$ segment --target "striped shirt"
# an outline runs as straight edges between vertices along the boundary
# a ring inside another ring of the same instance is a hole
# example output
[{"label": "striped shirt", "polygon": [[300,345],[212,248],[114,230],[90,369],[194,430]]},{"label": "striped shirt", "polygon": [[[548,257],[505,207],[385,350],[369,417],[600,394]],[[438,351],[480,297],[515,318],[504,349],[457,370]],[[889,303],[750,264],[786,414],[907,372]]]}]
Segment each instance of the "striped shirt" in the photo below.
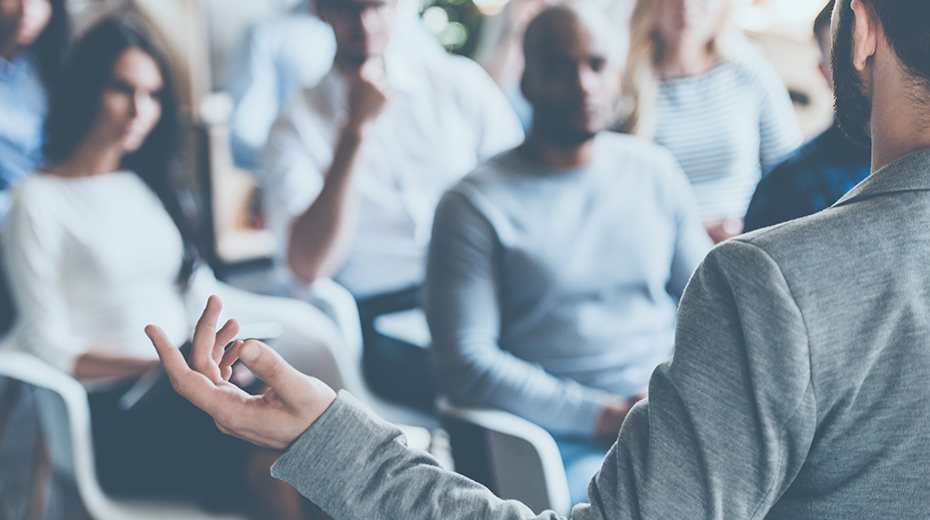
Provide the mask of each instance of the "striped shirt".
[{"label": "striped shirt", "polygon": [[744,216],[760,176],[771,169],[801,144],[802,136],[786,89],[775,71],[768,63],[760,61],[751,63],[724,62],[701,76],[665,80],[661,83],[657,107],[657,127],[655,140],[673,153],[692,183],[702,219],[709,220]]}]

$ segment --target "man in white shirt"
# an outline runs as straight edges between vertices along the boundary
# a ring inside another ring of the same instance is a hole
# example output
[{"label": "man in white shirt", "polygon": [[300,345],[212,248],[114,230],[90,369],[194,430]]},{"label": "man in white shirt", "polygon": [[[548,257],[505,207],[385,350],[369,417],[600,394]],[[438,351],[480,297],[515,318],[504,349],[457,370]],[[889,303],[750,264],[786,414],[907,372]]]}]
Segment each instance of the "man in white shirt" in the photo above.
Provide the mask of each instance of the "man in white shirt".
[{"label": "man in white shirt", "polygon": [[[317,17],[315,3],[311,0],[303,0],[285,13],[260,21],[253,26],[230,64],[226,87],[233,98],[235,107],[230,124],[232,153],[237,166],[252,170],[260,167],[262,154],[272,126],[281,108],[298,90],[315,86],[332,68],[336,45],[330,25]],[[435,38],[426,31],[415,14],[405,12],[399,21],[402,43],[407,52],[437,54],[444,51]]]},{"label": "man in white shirt", "polygon": [[423,349],[386,339],[375,332],[372,324],[375,316],[416,306],[434,210],[443,191],[483,160],[518,144],[523,138],[520,125],[502,93],[478,65],[465,59],[442,54],[402,52],[393,36],[398,0],[322,0],[317,2],[318,15],[332,26],[337,45],[333,68],[316,87],[302,91],[283,109],[271,132],[265,156],[264,187],[270,223],[282,246],[281,257],[300,281],[309,282],[321,277],[334,277],[359,299],[365,343],[366,374],[376,391],[401,401],[430,406],[432,399]]}]

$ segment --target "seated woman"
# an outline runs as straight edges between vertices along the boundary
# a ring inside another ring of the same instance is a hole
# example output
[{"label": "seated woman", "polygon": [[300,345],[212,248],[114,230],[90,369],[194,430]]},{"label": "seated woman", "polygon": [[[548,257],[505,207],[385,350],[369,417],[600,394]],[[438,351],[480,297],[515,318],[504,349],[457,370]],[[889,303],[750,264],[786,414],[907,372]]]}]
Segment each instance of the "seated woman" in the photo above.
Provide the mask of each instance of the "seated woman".
[{"label": "seated woman", "polygon": [[687,281],[712,245],[698,220],[690,186],[671,154],[646,140],[603,131],[612,122],[619,77],[615,35],[599,12],[584,6],[547,8],[529,24],[524,41],[526,61],[521,87],[535,114],[525,143],[485,163],[453,187],[438,204],[428,257],[425,305],[433,341],[436,380],[443,393],[456,404],[503,409],[540,425],[554,435],[564,462],[573,503],[584,501],[590,479],[600,467],[632,404],[644,395],[653,370],[673,353],[676,306]]},{"label": "seated woman", "polygon": [[[65,66],[61,86],[53,93],[48,122],[47,169],[20,182],[7,223],[5,257],[19,316],[9,341],[84,381],[89,390],[98,473],[105,490],[112,493],[195,497],[209,502],[234,498],[255,498],[260,518],[301,518],[299,495],[280,491],[267,472],[272,455],[254,451],[216,431],[212,421],[170,391],[152,391],[133,407],[124,399],[128,388],[158,363],[141,330],[153,319],[164,324],[169,335],[181,344],[190,335],[195,318],[211,292],[222,294],[232,311],[249,321],[275,322],[275,347],[305,370],[333,365],[327,346],[337,342],[338,333],[320,312],[302,302],[249,294],[218,283],[206,267],[198,267],[194,235],[182,211],[176,187],[181,128],[177,102],[164,52],[138,19],[128,16],[101,21],[79,41]],[[230,323],[225,332],[231,340],[238,327]]]},{"label": "seated woman", "polygon": [[629,110],[622,123],[624,129],[638,136],[652,139],[672,152],[691,181],[705,228],[716,243],[742,232],[744,215],[759,179],[800,145],[802,137],[786,88],[772,66],[757,53],[730,19],[734,0],[638,0],[630,21],[631,43],[625,75],[624,93],[629,99],[622,105]]}]

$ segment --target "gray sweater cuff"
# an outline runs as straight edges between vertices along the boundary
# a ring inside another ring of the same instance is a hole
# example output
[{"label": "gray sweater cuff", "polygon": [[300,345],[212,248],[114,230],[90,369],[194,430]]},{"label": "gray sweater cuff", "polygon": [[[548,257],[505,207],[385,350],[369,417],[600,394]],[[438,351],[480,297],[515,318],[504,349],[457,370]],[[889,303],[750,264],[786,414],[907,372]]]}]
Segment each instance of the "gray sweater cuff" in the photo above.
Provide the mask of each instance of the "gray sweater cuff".
[{"label": "gray sweater cuff", "polygon": [[350,487],[349,483],[355,473],[369,462],[366,456],[368,449],[356,449],[360,446],[370,447],[371,443],[396,442],[406,446],[406,441],[401,431],[391,424],[372,415],[348,392],[340,391],[332,405],[299,437],[292,444],[271,468],[271,475],[287,482],[309,499],[318,504],[322,497],[342,496],[338,491]]}]

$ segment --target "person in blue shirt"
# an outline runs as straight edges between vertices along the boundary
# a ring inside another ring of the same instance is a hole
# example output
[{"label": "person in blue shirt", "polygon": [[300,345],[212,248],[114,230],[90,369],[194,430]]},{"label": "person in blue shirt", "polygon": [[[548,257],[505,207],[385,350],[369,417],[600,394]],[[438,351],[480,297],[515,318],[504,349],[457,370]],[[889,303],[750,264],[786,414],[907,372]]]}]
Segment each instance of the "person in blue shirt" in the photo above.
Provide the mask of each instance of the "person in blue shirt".
[{"label": "person in blue shirt", "polygon": [[[231,63],[226,83],[235,105],[230,124],[232,153],[235,164],[243,169],[256,170],[261,166],[262,154],[272,126],[285,103],[300,89],[313,87],[331,70],[336,50],[336,42],[330,25],[318,17],[314,0],[303,0],[287,12],[261,21],[254,25]],[[439,44],[421,25],[416,16],[405,16],[400,21],[402,38],[398,38],[406,50],[418,56],[428,56],[443,52]]]},{"label": "person in blue shirt", "polygon": [[[745,231],[750,231],[816,213],[832,205],[857,184],[870,174],[870,150],[855,144],[848,139],[835,120],[830,128],[795,152],[762,179],[753,196],[745,218]],[[831,14],[835,0],[831,0],[815,20],[814,33],[819,43],[822,54],[820,69],[832,89],[833,83],[830,71],[831,37],[830,32]]]},{"label": "person in blue shirt", "polygon": [[[43,129],[47,111],[46,87],[52,84],[70,38],[70,24],[63,0],[2,0],[0,4],[0,228],[5,220],[11,204],[10,188],[25,176],[35,171],[42,161]],[[0,276],[0,335],[6,331],[13,322],[14,310],[4,276]]]},{"label": "person in blue shirt", "polygon": [[43,128],[47,107],[46,86],[53,81],[69,39],[69,24],[63,0],[6,0],[0,3],[0,112],[3,116],[0,120],[0,189],[2,193],[0,205],[0,222],[6,212],[8,189],[23,177],[36,170],[42,160]]},{"label": "person in blue shirt", "polygon": [[315,85],[330,69],[335,51],[335,43],[330,26],[315,16],[313,2],[304,0],[286,13],[259,22],[252,27],[231,63],[226,83],[235,104],[231,122],[231,143],[234,161],[238,166],[249,169],[257,168],[270,129],[280,108],[296,89]]}]

